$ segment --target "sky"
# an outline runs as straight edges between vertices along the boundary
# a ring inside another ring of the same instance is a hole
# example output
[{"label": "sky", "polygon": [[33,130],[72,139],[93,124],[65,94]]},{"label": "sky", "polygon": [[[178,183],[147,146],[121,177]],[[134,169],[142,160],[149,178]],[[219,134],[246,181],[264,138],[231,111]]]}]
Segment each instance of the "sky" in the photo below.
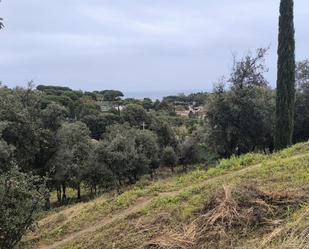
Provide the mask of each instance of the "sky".
[{"label": "sky", "polygon": [[[228,75],[232,65],[232,54],[242,56],[256,48],[270,46],[266,62],[270,70],[266,76],[272,86],[276,84],[276,72],[277,29],[279,10],[279,0],[131,0],[3,0],[0,4],[0,16],[5,20],[5,29],[0,32],[0,82],[11,87],[25,86],[27,81],[33,80],[35,84],[64,85],[74,89],[89,90],[118,89],[127,92],[168,92],[210,91],[217,80],[223,75]],[[295,0],[296,56],[298,61],[309,57],[308,41],[309,5],[308,0]]]}]

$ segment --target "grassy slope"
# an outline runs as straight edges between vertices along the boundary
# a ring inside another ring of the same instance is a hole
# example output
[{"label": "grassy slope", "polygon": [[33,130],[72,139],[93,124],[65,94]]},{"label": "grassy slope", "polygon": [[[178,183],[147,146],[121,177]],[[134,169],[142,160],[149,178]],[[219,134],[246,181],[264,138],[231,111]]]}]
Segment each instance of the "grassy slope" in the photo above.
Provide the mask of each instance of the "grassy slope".
[{"label": "grassy slope", "polygon": [[[179,230],[186,224],[195,219],[209,197],[214,191],[223,185],[237,185],[244,182],[250,182],[266,191],[279,191],[300,192],[309,186],[309,143],[299,144],[271,156],[267,156],[259,154],[250,154],[221,161],[218,166],[207,171],[201,170],[196,170],[185,175],[171,178],[156,182],[141,182],[130,190],[118,196],[103,196],[87,203],[82,203],[50,212],[39,222],[39,229],[34,233],[27,235],[25,247],[46,249],[59,248],[84,248],[101,249],[117,248],[129,249],[142,248],[148,242],[161,236],[172,230]],[[303,241],[309,244],[309,240],[304,232],[309,226],[309,206],[290,213],[287,220],[279,226],[274,228],[273,233],[267,234],[253,231],[251,235],[239,242],[234,248],[261,248],[261,241],[265,241],[265,248],[300,248]]]}]

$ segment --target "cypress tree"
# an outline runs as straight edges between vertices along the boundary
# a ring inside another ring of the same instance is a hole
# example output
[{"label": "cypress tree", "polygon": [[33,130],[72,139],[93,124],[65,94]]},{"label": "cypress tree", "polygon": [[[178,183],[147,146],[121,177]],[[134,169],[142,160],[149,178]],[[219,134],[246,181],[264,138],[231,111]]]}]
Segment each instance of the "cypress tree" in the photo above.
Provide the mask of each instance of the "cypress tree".
[{"label": "cypress tree", "polygon": [[295,40],[294,36],[295,32],[294,27],[294,12],[293,14],[294,4],[293,0],[281,0],[280,7],[279,30],[278,60],[277,77],[276,113],[275,145],[277,150],[290,146],[292,143],[292,137],[294,125],[295,88]]}]

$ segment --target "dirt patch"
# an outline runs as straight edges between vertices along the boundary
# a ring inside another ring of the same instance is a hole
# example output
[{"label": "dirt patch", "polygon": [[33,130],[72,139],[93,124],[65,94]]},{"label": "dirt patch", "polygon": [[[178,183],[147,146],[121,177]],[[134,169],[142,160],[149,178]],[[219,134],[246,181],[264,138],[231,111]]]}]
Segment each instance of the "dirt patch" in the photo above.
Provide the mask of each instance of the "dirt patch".
[{"label": "dirt patch", "polygon": [[95,231],[100,228],[115,221],[116,220],[124,218],[129,215],[135,212],[137,212],[145,207],[149,204],[151,200],[150,199],[140,198],[135,204],[135,205],[122,211],[104,218],[104,219],[98,221],[97,223],[93,224],[85,229],[69,235],[65,238],[60,241],[58,241],[51,245],[44,245],[37,247],[40,249],[54,249],[64,245],[65,244],[78,239],[82,236],[86,234],[88,234]]},{"label": "dirt patch", "polygon": [[185,249],[228,248],[235,248],[235,242],[241,238],[246,236],[256,229],[260,229],[264,232],[272,230],[277,226],[280,225],[289,214],[299,208],[305,201],[306,197],[291,193],[283,192],[268,192],[260,190],[252,185],[244,185],[236,187],[224,186],[211,196],[211,198],[206,202],[197,219],[188,225],[183,226],[182,230],[171,232],[147,244],[145,248],[158,249]]}]

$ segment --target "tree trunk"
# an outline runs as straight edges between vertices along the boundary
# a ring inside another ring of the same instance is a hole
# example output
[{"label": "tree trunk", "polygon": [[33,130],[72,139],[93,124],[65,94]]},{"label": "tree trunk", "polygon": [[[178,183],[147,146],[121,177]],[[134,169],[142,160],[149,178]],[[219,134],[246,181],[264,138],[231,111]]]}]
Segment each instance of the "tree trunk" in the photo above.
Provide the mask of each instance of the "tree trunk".
[{"label": "tree trunk", "polygon": [[67,198],[66,193],[66,185],[64,182],[62,185],[62,193],[63,191],[62,196],[62,201],[66,201]]},{"label": "tree trunk", "polygon": [[183,164],[183,172],[186,173],[187,171],[187,165]]},{"label": "tree trunk", "polygon": [[134,178],[136,177],[134,177],[128,176],[129,182],[132,186],[135,182]]},{"label": "tree trunk", "polygon": [[45,199],[45,209],[46,211],[51,209],[50,196],[47,196]]},{"label": "tree trunk", "polygon": [[138,177],[136,173],[134,173],[134,179],[135,183],[134,181],[135,184],[138,180]]},{"label": "tree trunk", "polygon": [[80,184],[78,184],[77,189],[77,199],[80,200],[81,200],[81,191]]},{"label": "tree trunk", "polygon": [[61,186],[57,186],[57,199],[58,203],[61,203],[62,198],[60,197],[62,197],[61,194],[62,194],[61,191]]}]

